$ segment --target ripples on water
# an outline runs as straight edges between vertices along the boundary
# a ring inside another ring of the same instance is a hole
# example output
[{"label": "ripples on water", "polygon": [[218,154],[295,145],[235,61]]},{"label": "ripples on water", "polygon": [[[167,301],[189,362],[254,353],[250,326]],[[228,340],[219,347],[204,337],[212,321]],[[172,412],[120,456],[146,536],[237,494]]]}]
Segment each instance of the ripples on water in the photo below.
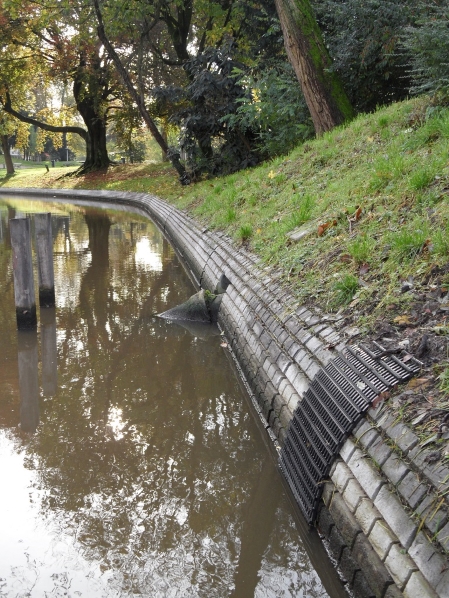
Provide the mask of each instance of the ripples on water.
[{"label": "ripples on water", "polygon": [[[328,597],[300,539],[294,513],[280,483],[278,473],[220,339],[158,319],[155,315],[185,300],[195,291],[171,248],[150,221],[138,215],[13,199],[0,202],[0,469],[3,487],[0,496],[0,597],[84,596],[89,598],[129,596],[166,597]],[[42,310],[37,334],[16,332],[8,224],[9,218],[37,211],[52,212],[57,310]],[[331,567],[316,543],[317,558],[323,565],[321,575],[331,596],[342,596]]]}]

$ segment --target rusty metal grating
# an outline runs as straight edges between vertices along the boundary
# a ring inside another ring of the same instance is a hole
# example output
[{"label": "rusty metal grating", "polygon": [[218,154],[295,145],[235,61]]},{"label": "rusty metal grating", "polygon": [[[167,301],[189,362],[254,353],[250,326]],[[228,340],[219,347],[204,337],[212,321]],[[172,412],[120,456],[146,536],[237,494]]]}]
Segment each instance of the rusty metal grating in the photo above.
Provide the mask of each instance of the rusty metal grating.
[{"label": "rusty metal grating", "polygon": [[374,341],[370,346],[362,345],[347,347],[343,353],[318,372],[295,412],[280,457],[280,467],[302,512],[310,524],[315,520],[323,482],[327,477],[332,464],[345,440],[379,394],[412,377],[421,369],[421,362],[409,355],[400,358]]}]

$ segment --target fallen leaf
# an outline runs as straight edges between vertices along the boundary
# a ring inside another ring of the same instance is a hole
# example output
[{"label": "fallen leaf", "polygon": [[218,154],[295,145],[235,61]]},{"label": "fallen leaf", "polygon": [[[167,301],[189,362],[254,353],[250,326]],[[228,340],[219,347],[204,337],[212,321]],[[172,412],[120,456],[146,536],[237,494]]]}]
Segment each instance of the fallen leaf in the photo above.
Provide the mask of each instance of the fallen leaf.
[{"label": "fallen leaf", "polygon": [[441,335],[445,335],[449,333],[449,326],[445,325],[436,325],[438,326],[434,326],[432,329],[435,333]]},{"label": "fallen leaf", "polygon": [[329,221],[318,226],[318,236],[322,236],[327,229],[337,224],[337,220],[332,220],[334,221]]},{"label": "fallen leaf", "polygon": [[366,274],[370,269],[370,267],[368,263],[365,263],[361,265],[359,269],[359,274],[362,275]]},{"label": "fallen leaf", "polygon": [[410,423],[414,426],[417,425],[424,421],[427,417],[428,416],[428,412],[426,411],[422,412]]},{"label": "fallen leaf", "polygon": [[351,262],[352,260],[352,256],[349,254],[342,254],[340,257],[340,261],[347,263]]},{"label": "fallen leaf", "polygon": [[394,318],[393,322],[401,326],[405,326],[413,323],[411,321],[409,316],[405,315],[401,315]]},{"label": "fallen leaf", "polygon": [[362,213],[362,207],[358,207],[353,217],[356,221],[359,220],[360,217]]},{"label": "fallen leaf", "polygon": [[390,398],[390,392],[388,391],[383,391],[372,401],[371,405],[375,408],[382,402]]},{"label": "fallen leaf", "polygon": [[431,383],[430,379],[426,378],[415,378],[411,380],[410,380],[405,388],[410,389],[420,389],[420,390],[426,387]]},{"label": "fallen leaf", "polygon": [[429,251],[431,243],[431,239],[429,237],[423,244],[421,251],[424,252]]},{"label": "fallen leaf", "polygon": [[424,447],[434,442],[438,439],[438,435],[436,433],[429,438],[420,444],[421,447]]}]

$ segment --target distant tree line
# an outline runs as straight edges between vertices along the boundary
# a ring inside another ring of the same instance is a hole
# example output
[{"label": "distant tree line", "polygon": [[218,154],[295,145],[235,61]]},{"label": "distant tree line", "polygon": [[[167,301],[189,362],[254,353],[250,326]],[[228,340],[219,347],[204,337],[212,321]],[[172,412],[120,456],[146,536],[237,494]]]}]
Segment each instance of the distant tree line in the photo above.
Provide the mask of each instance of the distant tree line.
[{"label": "distant tree line", "polygon": [[50,141],[56,149],[67,149],[70,136],[76,136],[84,142],[86,159],[79,173],[106,168],[111,164],[106,142],[111,129],[131,156],[143,156],[138,131],[146,127],[185,183],[200,176],[233,172],[286,152],[309,137],[320,134],[352,118],[356,112],[374,110],[379,106],[403,99],[414,93],[440,93],[443,99],[449,87],[449,0],[274,0],[129,0],[61,0],[57,3],[47,1],[11,0],[0,5],[0,133],[4,155],[8,154],[8,141],[14,134],[26,147],[28,130],[41,131],[36,148]]}]

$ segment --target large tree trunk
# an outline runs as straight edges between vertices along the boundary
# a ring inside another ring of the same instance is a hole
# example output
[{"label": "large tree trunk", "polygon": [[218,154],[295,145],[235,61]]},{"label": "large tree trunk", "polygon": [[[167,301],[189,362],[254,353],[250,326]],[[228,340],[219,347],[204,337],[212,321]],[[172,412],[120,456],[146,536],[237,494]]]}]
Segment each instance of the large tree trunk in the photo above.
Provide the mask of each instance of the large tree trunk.
[{"label": "large tree trunk", "polygon": [[7,175],[11,175],[15,173],[15,171],[10,151],[9,140],[8,135],[1,135],[1,142],[3,154],[4,156]]},{"label": "large tree trunk", "polygon": [[275,0],[276,9],[280,20],[284,38],[285,47],[290,61],[295,71],[312,118],[317,136],[350,119],[354,112],[337,74],[330,69],[332,62],[325,46],[309,0]]},{"label": "large tree trunk", "polygon": [[86,54],[82,50],[78,68],[73,80],[73,93],[77,108],[87,128],[86,151],[86,160],[79,173],[105,169],[111,164],[108,156],[106,144],[106,112],[103,105],[109,93],[108,81],[101,67],[99,55],[92,53],[88,64]]},{"label": "large tree trunk", "polygon": [[86,141],[86,160],[82,168],[82,172],[86,172],[105,169],[111,164],[108,154],[106,144],[106,123],[104,118],[96,113],[92,105],[88,106],[88,98],[84,98],[81,104],[76,105],[87,127],[88,133]]}]

